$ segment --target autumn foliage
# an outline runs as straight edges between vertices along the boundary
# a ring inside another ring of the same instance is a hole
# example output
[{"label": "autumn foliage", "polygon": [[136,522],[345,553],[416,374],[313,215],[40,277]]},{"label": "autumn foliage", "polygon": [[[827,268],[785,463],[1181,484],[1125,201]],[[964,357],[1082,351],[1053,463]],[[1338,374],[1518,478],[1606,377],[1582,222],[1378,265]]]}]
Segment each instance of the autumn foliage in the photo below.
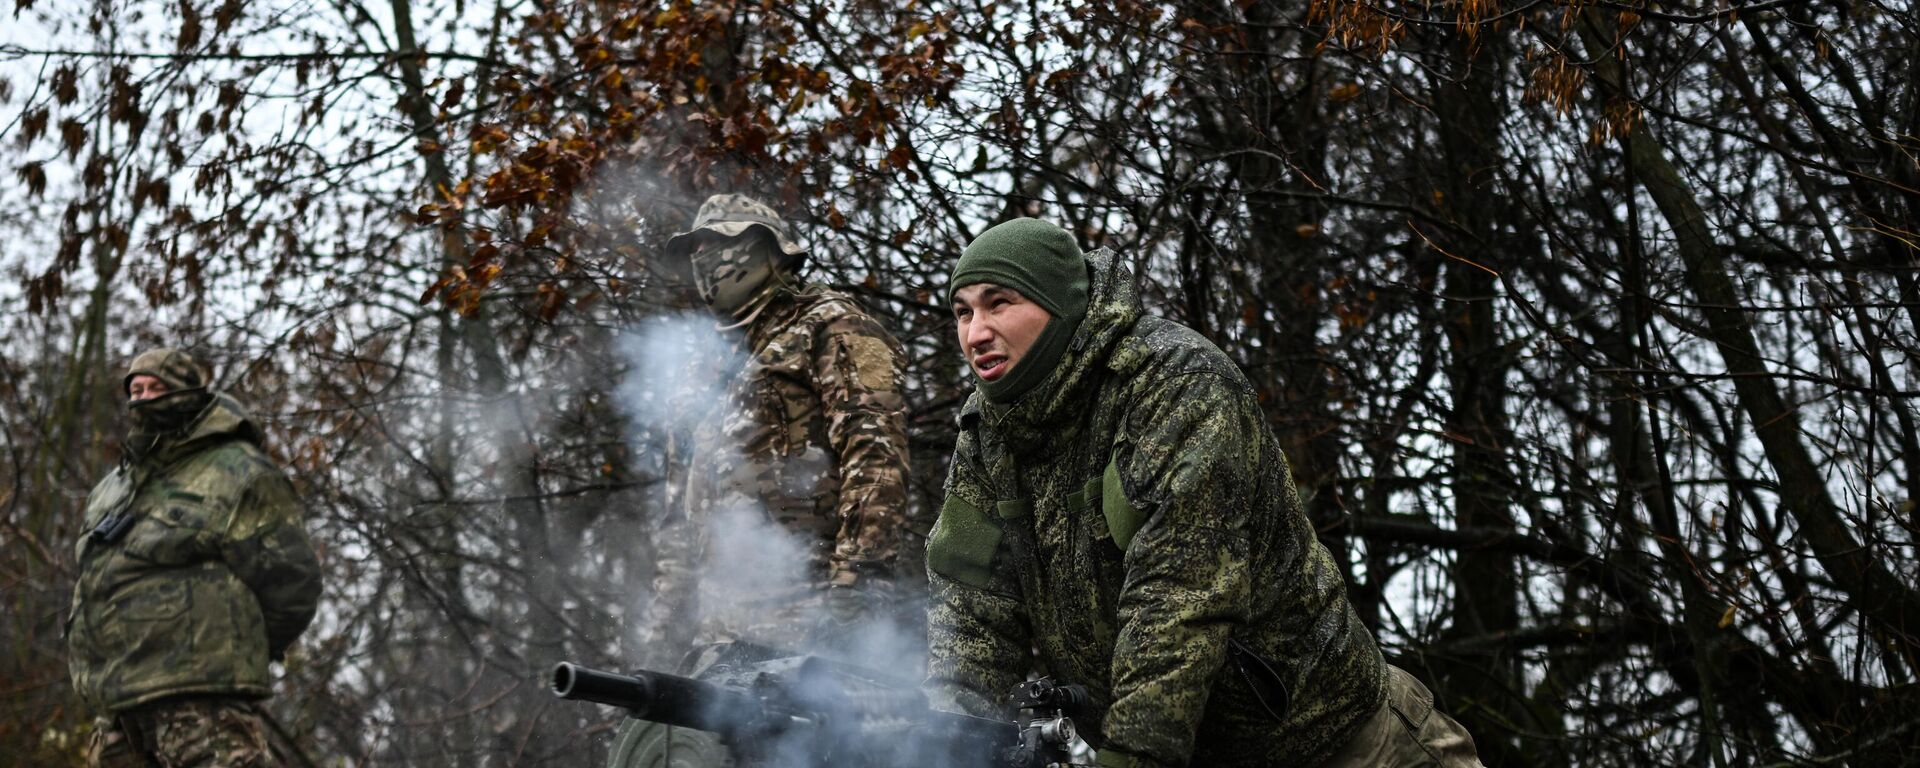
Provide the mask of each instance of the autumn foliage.
[{"label": "autumn foliage", "polygon": [[775,204],[816,247],[810,275],[860,296],[908,347],[917,524],[937,510],[955,409],[969,389],[940,299],[946,268],[973,234],[1012,215],[1040,215],[1122,255],[1151,307],[1217,341],[1248,372],[1365,620],[1475,733],[1489,765],[1910,764],[1920,630],[1915,557],[1920,232],[1920,30],[1901,3],[1385,2],[576,2],[521,5],[460,0],[304,3],[180,0],[55,4],[20,0],[0,35],[0,298],[16,309],[0,321],[0,593],[6,597],[0,754],[75,765],[88,721],[65,686],[60,635],[80,498],[117,455],[121,418],[112,370],[138,348],[161,341],[199,347],[259,411],[301,488],[331,576],[324,622],[287,664],[275,716],[322,765],[575,765],[603,760],[613,717],[555,705],[529,680],[557,657],[619,668],[636,655],[627,623],[646,597],[652,531],[679,471],[678,435],[633,419],[627,328],[689,308],[684,283],[655,254],[707,193],[744,190]]}]

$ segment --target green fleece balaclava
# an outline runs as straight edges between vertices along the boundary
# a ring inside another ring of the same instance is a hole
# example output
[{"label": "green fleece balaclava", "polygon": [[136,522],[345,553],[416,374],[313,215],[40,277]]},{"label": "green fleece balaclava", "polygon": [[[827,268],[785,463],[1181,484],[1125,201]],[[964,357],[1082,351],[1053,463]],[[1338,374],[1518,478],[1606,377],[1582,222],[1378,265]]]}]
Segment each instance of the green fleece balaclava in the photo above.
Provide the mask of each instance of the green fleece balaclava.
[{"label": "green fleece balaclava", "polygon": [[1085,258],[1071,234],[1057,225],[1031,218],[1017,218],[989,228],[966,247],[949,277],[949,302],[958,289],[978,283],[991,283],[1016,290],[1053,315],[1041,334],[1008,374],[995,382],[979,381],[979,386],[988,400],[997,404],[1014,403],[1045,380],[1064,357],[1073,336],[1089,308],[1090,284]]},{"label": "green fleece balaclava", "polygon": [[131,427],[128,438],[128,447],[136,457],[145,455],[163,438],[187,428],[205,409],[212,397],[207,388],[210,376],[205,366],[186,352],[170,348],[158,348],[142,353],[133,359],[123,377],[123,394],[127,394],[133,377],[144,374],[154,376],[166,384],[168,392],[160,396],[130,403]]}]

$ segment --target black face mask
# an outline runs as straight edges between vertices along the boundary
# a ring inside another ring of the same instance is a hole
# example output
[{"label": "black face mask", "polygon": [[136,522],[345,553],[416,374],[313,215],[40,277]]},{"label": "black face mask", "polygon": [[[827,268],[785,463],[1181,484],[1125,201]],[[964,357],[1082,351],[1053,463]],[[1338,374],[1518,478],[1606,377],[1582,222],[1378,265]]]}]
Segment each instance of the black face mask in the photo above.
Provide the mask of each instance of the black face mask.
[{"label": "black face mask", "polygon": [[131,424],[127,443],[129,451],[137,457],[143,457],[167,436],[180,432],[193,423],[212,399],[204,387],[171,391],[156,397],[130,402],[129,410]]}]

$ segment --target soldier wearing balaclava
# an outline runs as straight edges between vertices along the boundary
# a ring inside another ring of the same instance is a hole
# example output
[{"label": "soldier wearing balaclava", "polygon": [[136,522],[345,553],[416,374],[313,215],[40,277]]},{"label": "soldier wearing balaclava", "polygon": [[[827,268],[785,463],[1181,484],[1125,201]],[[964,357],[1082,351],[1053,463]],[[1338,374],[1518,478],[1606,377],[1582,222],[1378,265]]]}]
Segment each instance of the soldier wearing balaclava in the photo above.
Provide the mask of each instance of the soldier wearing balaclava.
[{"label": "soldier wearing balaclava", "polygon": [[79,570],[67,632],[71,680],[97,716],[87,758],[92,766],[145,765],[278,766],[259,701],[272,694],[271,661],[281,659],[313,619],[321,589],[319,564],[303,527],[301,505],[290,482],[263,450],[261,430],[236,399],[212,389],[208,368],[184,351],[162,347],[136,356],[120,378],[130,414],[123,461],[91,491],[82,512],[85,532],[76,544]]},{"label": "soldier wearing balaclava", "polygon": [[[640,662],[694,674],[722,663],[735,640],[791,652],[847,657],[859,652],[863,632],[900,621],[899,569],[919,567],[899,557],[909,524],[907,505],[908,454],[901,345],[851,296],[805,279],[799,273],[812,252],[772,208],[743,194],[720,194],[703,202],[688,229],[670,239],[664,256],[685,268],[699,298],[746,363],[732,378],[725,400],[695,431],[685,484],[670,492],[668,519],[654,540],[657,567]],[[709,735],[636,721],[622,729],[612,766],[644,765],[674,743],[675,766],[702,765],[697,755],[718,753]],[[793,543],[801,564],[712,563],[713,528],[745,516]],[[803,583],[701,599],[700,577],[712,569],[779,569],[797,564]]]}]

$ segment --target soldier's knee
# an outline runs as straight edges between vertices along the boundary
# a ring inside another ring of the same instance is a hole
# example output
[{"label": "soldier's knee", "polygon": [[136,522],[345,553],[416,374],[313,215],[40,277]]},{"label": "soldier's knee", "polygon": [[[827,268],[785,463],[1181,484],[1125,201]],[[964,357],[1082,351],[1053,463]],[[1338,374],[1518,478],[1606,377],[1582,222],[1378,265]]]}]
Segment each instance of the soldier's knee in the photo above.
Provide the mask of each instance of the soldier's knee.
[{"label": "soldier's knee", "polygon": [[1412,675],[1396,667],[1389,666],[1386,699],[1376,713],[1358,729],[1345,748],[1326,764],[1326,768],[1426,768],[1480,768],[1481,764],[1470,734],[1456,721],[1437,708],[1431,692]]}]

